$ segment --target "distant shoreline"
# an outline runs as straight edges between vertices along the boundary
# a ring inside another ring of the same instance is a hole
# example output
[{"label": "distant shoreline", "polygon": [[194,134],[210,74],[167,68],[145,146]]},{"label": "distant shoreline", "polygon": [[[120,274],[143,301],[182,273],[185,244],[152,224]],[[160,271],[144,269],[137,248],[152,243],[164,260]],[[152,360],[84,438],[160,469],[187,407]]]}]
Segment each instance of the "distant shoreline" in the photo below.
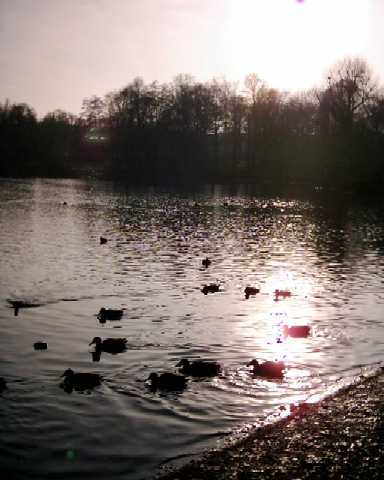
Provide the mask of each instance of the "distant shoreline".
[{"label": "distant shoreline", "polygon": [[254,73],[245,77],[243,88],[222,78],[202,83],[187,75],[180,75],[167,84],[146,83],[138,77],[119,90],[113,90],[102,97],[94,96],[84,99],[81,115],[77,117],[58,108],[38,120],[35,110],[26,103],[13,103],[7,99],[0,107],[0,176],[92,176],[109,179],[121,179],[128,183],[158,184],[187,181],[234,184],[248,182],[271,185],[302,184],[330,186],[338,190],[351,190],[355,193],[382,189],[384,182],[382,158],[384,149],[384,100],[382,89],[364,58],[347,57],[335,63],[327,73],[327,81],[317,88],[300,94],[271,88]]},{"label": "distant shoreline", "polygon": [[245,193],[264,196],[283,195],[291,195],[323,197],[327,197],[328,195],[344,197],[357,197],[382,196],[383,189],[380,184],[367,184],[363,183],[351,185],[345,185],[344,188],[339,185],[319,185],[314,183],[294,182],[261,182],[255,177],[240,176],[234,177],[212,178],[201,177],[189,178],[162,178],[149,180],[139,179],[134,179],[131,177],[113,177],[98,175],[79,175],[69,176],[42,176],[38,175],[12,176],[0,176],[0,181],[38,180],[72,180],[93,181],[110,182],[129,187],[145,188],[147,187],[179,189],[184,188],[200,190],[204,186],[221,186],[229,189],[241,187],[246,187]]}]

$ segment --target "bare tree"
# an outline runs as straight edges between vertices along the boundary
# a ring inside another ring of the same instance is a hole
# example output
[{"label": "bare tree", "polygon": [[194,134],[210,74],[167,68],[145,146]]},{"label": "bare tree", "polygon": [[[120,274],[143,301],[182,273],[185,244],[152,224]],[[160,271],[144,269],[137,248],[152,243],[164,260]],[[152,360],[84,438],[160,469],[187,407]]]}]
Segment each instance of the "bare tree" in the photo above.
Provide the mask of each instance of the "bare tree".
[{"label": "bare tree", "polygon": [[366,110],[369,104],[374,100],[377,90],[377,84],[366,61],[359,58],[347,58],[338,62],[328,71],[327,78],[327,86],[323,91],[319,92],[319,111],[322,123],[328,130],[335,126],[340,129],[345,130],[350,130],[354,123],[359,119],[366,114]]},{"label": "bare tree", "polygon": [[94,96],[84,99],[82,105],[82,111],[81,116],[85,121],[88,127],[97,127],[101,126],[102,121],[105,115],[105,103],[103,99],[95,95]]}]

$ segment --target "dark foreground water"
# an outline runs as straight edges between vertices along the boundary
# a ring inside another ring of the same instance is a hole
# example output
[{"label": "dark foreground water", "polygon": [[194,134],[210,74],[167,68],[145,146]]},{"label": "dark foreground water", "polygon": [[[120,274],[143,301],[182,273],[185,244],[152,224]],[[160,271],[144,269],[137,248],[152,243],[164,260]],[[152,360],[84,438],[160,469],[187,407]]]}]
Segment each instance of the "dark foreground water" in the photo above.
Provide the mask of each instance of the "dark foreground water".
[{"label": "dark foreground water", "polygon": [[[241,190],[230,195],[218,187],[208,187],[196,193],[125,190],[107,183],[64,180],[0,181],[0,376],[7,378],[8,388],[0,397],[0,469],[13,479],[84,479],[87,474],[96,479],[145,479],[155,474],[160,465],[183,461],[266,419],[278,406],[321,396],[365,371],[373,370],[382,359],[383,344],[384,220],[382,202],[366,205],[329,198],[293,202],[280,198],[261,198]],[[191,381],[183,394],[151,392],[143,383],[151,371],[171,371],[182,357],[215,359],[225,367],[221,376],[212,380]],[[66,368],[101,373],[105,382],[92,392],[66,394],[59,386],[61,374]],[[253,377],[245,365],[254,356],[262,360],[283,359],[288,367],[283,381],[269,381]],[[93,362],[88,344],[93,337],[127,337],[130,348],[120,355],[103,354],[99,362]],[[282,325],[308,324],[312,335],[304,339],[285,339],[278,343]],[[100,324],[95,315],[101,307],[125,308],[122,320]],[[8,301],[18,299],[41,305],[14,313]],[[216,281],[222,286],[220,293],[202,295],[201,286]],[[261,288],[261,293],[246,301],[243,291],[248,284]],[[292,297],[275,301],[274,289],[290,289]],[[40,340],[48,342],[48,351],[34,351],[33,342]],[[213,261],[207,270],[200,263],[206,255]],[[109,240],[104,246],[99,243],[100,234]]]}]

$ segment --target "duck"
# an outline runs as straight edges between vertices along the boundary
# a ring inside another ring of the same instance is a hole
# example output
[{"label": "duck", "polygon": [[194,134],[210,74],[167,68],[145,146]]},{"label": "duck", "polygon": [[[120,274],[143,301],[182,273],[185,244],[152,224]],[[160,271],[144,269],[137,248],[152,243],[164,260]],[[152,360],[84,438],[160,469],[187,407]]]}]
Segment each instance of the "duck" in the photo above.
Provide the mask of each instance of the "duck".
[{"label": "duck", "polygon": [[217,362],[198,360],[191,362],[187,359],[183,359],[175,366],[179,368],[179,372],[185,375],[196,377],[210,377],[215,376],[219,374],[221,370],[221,366]]},{"label": "duck", "polygon": [[106,320],[120,320],[122,317],[123,313],[123,309],[105,309],[107,308],[102,307],[99,312],[97,316],[97,317],[101,323],[105,323]]},{"label": "duck", "polygon": [[4,392],[3,391],[7,389],[7,387],[6,380],[2,377],[0,377],[0,394]]},{"label": "duck", "polygon": [[100,243],[101,245],[107,243],[108,239],[107,241],[107,238],[100,236]]},{"label": "duck", "polygon": [[150,387],[154,390],[161,389],[159,390],[179,391],[183,390],[187,384],[187,379],[185,376],[167,372],[160,374],[153,372],[149,375],[147,380],[150,384]]},{"label": "duck", "polygon": [[207,256],[206,258],[202,260],[202,265],[206,268],[210,267],[208,266],[211,265],[212,262],[211,261]]},{"label": "duck", "polygon": [[95,345],[96,352],[101,352],[101,351],[114,354],[120,353],[126,350],[127,338],[107,338],[103,340],[99,337],[94,337],[92,341],[88,345]]},{"label": "duck", "polygon": [[66,391],[70,393],[74,389],[78,391],[89,390],[101,384],[102,379],[100,375],[92,373],[85,373],[81,372],[75,373],[70,367],[60,376],[65,378],[60,386]]},{"label": "duck", "polygon": [[27,302],[20,300],[8,300],[8,303],[10,303],[14,309],[14,315],[17,316],[18,316],[19,310],[21,308],[29,308],[38,307],[41,305],[39,304],[35,304]]},{"label": "duck", "polygon": [[220,285],[216,284],[212,283],[213,284],[205,285],[204,285],[201,291],[206,295],[209,293],[213,293],[218,292],[220,291],[219,286]]},{"label": "duck", "polygon": [[47,350],[48,346],[49,345],[45,342],[39,341],[34,343],[34,349],[37,350]]},{"label": "duck", "polygon": [[255,287],[249,286],[247,286],[244,290],[245,298],[248,299],[250,295],[255,295],[260,292],[260,289]]},{"label": "duck", "polygon": [[307,337],[310,333],[310,327],[307,325],[296,325],[288,327],[287,325],[283,325],[283,332],[284,336],[289,336],[295,338],[303,338]]},{"label": "duck", "polygon": [[275,289],[274,293],[276,301],[280,297],[284,298],[291,297],[291,291],[287,290]]},{"label": "duck", "polygon": [[246,366],[253,366],[253,373],[254,375],[271,379],[281,379],[284,375],[283,371],[285,370],[285,363],[282,361],[267,361],[260,364],[256,359],[252,359]]}]

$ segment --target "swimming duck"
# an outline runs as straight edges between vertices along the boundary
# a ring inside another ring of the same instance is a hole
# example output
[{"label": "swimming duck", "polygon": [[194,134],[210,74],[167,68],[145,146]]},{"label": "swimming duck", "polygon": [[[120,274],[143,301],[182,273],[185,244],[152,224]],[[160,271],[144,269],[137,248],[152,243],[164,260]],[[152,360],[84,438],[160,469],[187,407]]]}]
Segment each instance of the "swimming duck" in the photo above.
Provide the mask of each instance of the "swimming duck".
[{"label": "swimming duck", "polygon": [[214,376],[218,375],[221,370],[221,366],[217,363],[208,361],[198,360],[191,362],[187,359],[182,359],[176,366],[182,374],[191,376],[196,377],[207,377]]},{"label": "swimming duck", "polygon": [[260,292],[260,289],[255,287],[247,286],[244,291],[245,295],[245,298],[248,299],[250,295],[255,295]]},{"label": "swimming duck", "polygon": [[101,352],[101,351],[114,354],[120,353],[126,350],[127,338],[107,338],[103,340],[99,337],[94,337],[92,341],[88,345],[95,345],[95,350]]},{"label": "swimming duck", "polygon": [[184,389],[187,384],[187,380],[185,376],[175,374],[166,372],[159,375],[154,372],[149,375],[148,380],[150,383],[150,385],[153,390],[160,389],[160,390],[179,391]]},{"label": "swimming duck", "polygon": [[97,317],[101,323],[105,323],[106,320],[120,320],[122,317],[123,313],[123,309],[105,309],[107,308],[102,307],[99,312],[97,316]]},{"label": "swimming duck", "polygon": [[274,293],[276,301],[280,297],[284,298],[291,297],[292,293],[288,290],[275,289]]},{"label": "swimming duck", "polygon": [[0,394],[3,393],[4,390],[8,388],[7,387],[5,379],[2,377],[0,377]]},{"label": "swimming duck", "polygon": [[267,361],[260,364],[256,359],[252,359],[246,366],[253,366],[253,374],[257,376],[266,377],[264,378],[275,379],[273,378],[279,379],[283,378],[283,372],[285,368],[284,362],[280,361]]},{"label": "swimming duck", "polygon": [[285,336],[289,336],[295,338],[303,338],[307,337],[310,333],[310,327],[307,325],[296,325],[288,327],[287,325],[283,325],[283,333]]},{"label": "swimming duck", "polygon": [[34,343],[34,349],[37,350],[47,350],[48,346],[46,342],[39,341],[39,342]]},{"label": "swimming duck", "polygon": [[209,293],[213,293],[218,292],[220,291],[219,286],[220,285],[216,284],[212,283],[213,284],[205,285],[204,285],[201,291],[206,295]]},{"label": "swimming duck", "polygon": [[12,306],[14,309],[14,315],[17,316],[18,316],[19,310],[21,308],[29,308],[38,307],[41,305],[39,304],[35,304],[27,302],[20,300],[8,300],[8,301]]},{"label": "swimming duck", "polygon": [[211,263],[211,261],[207,256],[206,258],[202,260],[202,265],[206,268],[208,268]]},{"label": "swimming duck", "polygon": [[101,245],[107,243],[108,240],[104,237],[100,236],[100,243]]},{"label": "swimming duck", "polygon": [[76,373],[70,368],[63,373],[61,377],[65,378],[60,386],[66,391],[70,393],[74,389],[78,391],[89,390],[101,384],[102,379],[100,375],[92,373]]}]

